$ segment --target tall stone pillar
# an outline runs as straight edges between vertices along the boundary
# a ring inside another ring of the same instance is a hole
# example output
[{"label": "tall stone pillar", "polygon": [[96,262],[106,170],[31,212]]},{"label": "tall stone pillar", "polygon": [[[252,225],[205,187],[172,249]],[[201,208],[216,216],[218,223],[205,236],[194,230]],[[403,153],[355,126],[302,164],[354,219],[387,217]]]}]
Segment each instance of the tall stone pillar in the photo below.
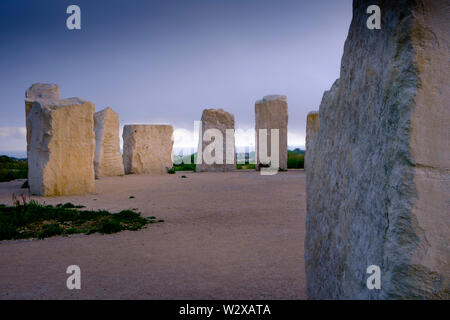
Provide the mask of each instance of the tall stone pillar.
[{"label": "tall stone pillar", "polygon": [[119,125],[119,119],[118,114],[108,107],[94,114],[94,128],[96,140],[96,144],[94,164],[95,173],[96,177],[117,176],[125,174],[124,173],[123,159],[120,150]]},{"label": "tall stone pillar", "polygon": [[[235,125],[234,116],[222,109],[205,109],[202,114],[202,119],[201,136],[199,142],[199,150],[201,150],[203,155],[202,163],[196,165],[196,172],[209,171],[215,172],[218,171],[232,171],[236,169],[235,146],[235,134],[234,136]],[[213,135],[217,133],[220,137],[213,137],[206,142],[203,138],[208,129],[211,133]],[[205,155],[215,161],[211,165],[205,162]],[[216,139],[222,139],[222,142],[218,146]],[[219,158],[216,152],[221,152],[221,156]],[[227,130],[229,135],[227,138]]]},{"label": "tall stone pillar", "polygon": [[258,170],[263,166],[270,166],[271,160],[267,161],[260,157],[259,149],[264,141],[260,141],[261,128],[267,130],[267,155],[270,159],[271,155],[271,129],[279,129],[279,149],[278,147],[279,154],[279,168],[283,170],[287,170],[287,137],[288,115],[288,105],[286,96],[278,95],[270,95],[265,97],[261,100],[258,100],[255,104],[255,122],[256,146],[255,150],[256,158],[256,169]]}]

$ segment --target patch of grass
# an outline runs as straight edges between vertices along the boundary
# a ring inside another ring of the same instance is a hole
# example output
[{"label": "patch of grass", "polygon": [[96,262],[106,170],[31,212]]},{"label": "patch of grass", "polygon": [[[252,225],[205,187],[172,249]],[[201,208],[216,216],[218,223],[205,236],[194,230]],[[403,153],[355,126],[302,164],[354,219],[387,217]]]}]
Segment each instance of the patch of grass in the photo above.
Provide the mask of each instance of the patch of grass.
[{"label": "patch of grass", "polygon": [[53,223],[49,224],[46,224],[42,226],[42,231],[40,231],[37,235],[38,238],[41,239],[57,235],[62,235],[60,234],[64,233],[64,229],[60,227],[61,226],[57,223]]},{"label": "patch of grass", "polygon": [[173,167],[171,168],[165,168],[167,169],[167,173],[170,174],[175,174],[175,172],[176,172],[174,168]]},{"label": "patch of grass", "polygon": [[195,163],[196,161],[196,153],[194,153],[190,155],[182,156],[178,155],[174,156],[174,162],[173,167],[175,171],[195,171],[196,167]]},{"label": "patch of grass", "polygon": [[179,165],[174,165],[173,169],[176,171],[195,171],[196,167],[195,163],[188,164],[182,163]]},{"label": "patch of grass", "polygon": [[120,223],[121,222],[119,222],[115,220],[103,220],[100,227],[99,231],[102,233],[107,234],[116,233],[122,231],[123,229]]},{"label": "patch of grass", "polygon": [[246,163],[248,164],[236,164],[236,169],[239,170],[247,169],[247,170],[251,169],[254,170],[255,168],[255,164],[250,164]]},{"label": "patch of grass", "polygon": [[80,210],[75,208],[83,207],[68,203],[55,206],[49,205],[42,205],[32,200],[27,203],[10,206],[0,204],[0,240],[33,238],[37,238],[41,239],[57,235],[66,236],[70,234],[82,233],[89,234],[96,233],[107,234],[119,232],[123,230],[138,230],[150,223],[162,222],[154,217],[148,218],[142,217],[140,213],[130,210],[124,210],[114,214],[104,210]]},{"label": "patch of grass", "polygon": [[68,202],[64,204],[57,204],[56,207],[68,209],[79,208],[83,208],[86,206],[80,205],[75,205],[69,202]]},{"label": "patch of grass", "polygon": [[303,153],[298,153],[289,151],[288,154],[287,165],[288,169],[300,169],[304,168],[304,160],[305,154]]}]

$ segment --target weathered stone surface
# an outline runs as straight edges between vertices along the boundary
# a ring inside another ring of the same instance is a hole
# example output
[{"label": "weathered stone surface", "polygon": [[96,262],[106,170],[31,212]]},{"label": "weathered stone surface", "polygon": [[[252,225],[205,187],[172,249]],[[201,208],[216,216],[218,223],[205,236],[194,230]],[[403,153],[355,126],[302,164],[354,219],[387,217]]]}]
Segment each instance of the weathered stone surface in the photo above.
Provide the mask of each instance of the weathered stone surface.
[{"label": "weathered stone surface", "polygon": [[170,125],[125,125],[123,131],[123,157],[125,172],[127,174],[161,174],[166,173],[168,169],[173,167],[172,158],[173,136],[173,127]]},{"label": "weathered stone surface", "polygon": [[305,165],[305,169],[307,169],[309,165],[308,160],[308,153],[313,153],[313,142],[317,135],[319,130],[320,125],[319,116],[319,112],[315,111],[313,111],[308,113],[307,117],[306,132],[306,138],[305,140],[306,144]]},{"label": "weathered stone surface", "polygon": [[287,137],[288,115],[288,105],[286,96],[280,95],[269,95],[260,100],[256,101],[255,106],[255,124],[256,144],[255,148],[256,154],[256,168],[258,171],[261,165],[269,165],[265,161],[261,161],[259,154],[259,148],[260,144],[259,137],[259,129],[267,129],[267,155],[271,157],[271,129],[279,129],[279,168],[282,169],[287,170]]},{"label": "weathered stone surface", "polygon": [[26,90],[25,97],[26,97],[25,102],[25,112],[27,135],[27,154],[30,148],[31,130],[31,125],[28,120],[28,115],[33,105],[34,101],[42,99],[59,99],[59,89],[58,85],[54,84],[50,84],[36,83]]},{"label": "weathered stone surface", "polygon": [[[308,297],[313,299],[332,298],[353,298],[374,299],[397,298],[450,298],[450,129],[450,91],[449,87],[450,1],[382,1],[382,30],[369,30],[366,26],[367,8],[374,1],[356,0],[353,6],[353,18],[344,51],[340,79],[324,97],[320,109],[320,128],[308,160],[311,164],[307,171],[307,233],[305,241],[305,254]],[[365,272],[370,265],[378,265],[381,269],[381,289],[369,290],[365,284],[369,275]]]},{"label": "weathered stone surface", "polygon": [[28,116],[28,120],[31,125],[32,129],[28,162],[29,174],[29,183],[32,194],[47,196],[69,195],[90,193],[94,192],[94,168],[93,164],[95,144],[94,129],[94,104],[77,98],[72,98],[63,100],[47,99],[35,100]]},{"label": "weathered stone surface", "polygon": [[118,114],[108,107],[94,114],[94,127],[96,142],[94,165],[95,173],[96,177],[116,176],[125,174],[124,173],[123,159],[120,150],[119,125],[119,119]]},{"label": "weathered stone surface", "polygon": [[[222,163],[207,164],[203,160],[201,164],[196,165],[196,172],[211,171],[232,171],[236,169],[235,152],[235,142],[234,135],[235,123],[233,115],[221,109],[205,109],[202,114],[202,136],[208,129],[217,129],[221,134],[223,138],[222,149]],[[205,150],[209,144],[214,142],[207,142],[202,139],[199,142],[199,150],[205,151]],[[227,129],[233,129],[232,141],[227,146],[226,132]],[[228,162],[233,162],[227,164],[227,147],[229,148],[229,158]],[[215,150],[210,155],[215,158]]]}]

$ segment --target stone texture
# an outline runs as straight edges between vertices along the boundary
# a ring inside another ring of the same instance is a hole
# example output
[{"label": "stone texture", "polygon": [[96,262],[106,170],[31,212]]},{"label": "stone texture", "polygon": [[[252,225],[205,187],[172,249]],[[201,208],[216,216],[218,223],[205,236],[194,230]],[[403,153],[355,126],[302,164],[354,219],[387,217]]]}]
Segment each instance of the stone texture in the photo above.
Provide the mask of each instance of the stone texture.
[{"label": "stone texture", "polygon": [[74,195],[94,192],[94,168],[93,164],[95,144],[94,130],[94,104],[77,98],[72,98],[63,100],[47,99],[41,99],[34,102],[27,119],[31,125],[32,129],[28,162],[29,174],[29,183],[32,194],[44,196]]},{"label": "stone texture", "polygon": [[267,146],[268,156],[271,157],[271,129],[279,129],[279,168],[287,171],[287,137],[288,115],[288,105],[286,96],[280,95],[269,95],[260,100],[256,101],[255,106],[255,124],[256,144],[255,148],[256,154],[256,169],[258,170],[261,164],[258,152],[259,140],[259,129],[267,129]]},{"label": "stone texture", "polygon": [[173,136],[173,127],[169,125],[125,125],[123,131],[123,161],[126,174],[161,174],[166,173],[168,169],[173,167],[172,158]]},{"label": "stone texture", "polygon": [[[307,233],[305,241],[305,255],[308,297],[314,299],[377,299],[450,298],[450,107],[449,73],[450,21],[450,2],[433,0],[423,1],[381,1],[382,30],[370,30],[366,27],[367,9],[374,1],[358,0],[353,3],[353,18],[345,45],[340,78],[324,96],[320,108],[320,129],[308,160],[311,164],[307,171]],[[381,269],[381,290],[368,290],[366,268],[371,265],[378,265]]]},{"label": "stone texture", "polygon": [[313,153],[313,143],[318,133],[320,125],[319,116],[319,112],[315,111],[313,111],[308,113],[307,117],[306,132],[306,144],[305,165],[305,169],[307,169],[309,165],[308,153]]},{"label": "stone texture", "polygon": [[59,89],[58,85],[54,84],[50,84],[36,83],[26,90],[25,97],[26,97],[25,102],[25,112],[27,135],[27,154],[30,149],[31,129],[31,125],[28,120],[28,115],[33,105],[34,101],[38,100],[47,99],[59,99]]},{"label": "stone texture", "polygon": [[118,114],[108,107],[94,114],[94,127],[96,142],[94,165],[95,173],[96,177],[116,176],[125,174],[124,173],[123,159],[120,150],[119,125],[119,119]]},{"label": "stone texture", "polygon": [[[226,153],[227,149],[226,140],[226,130],[229,129],[235,130],[235,125],[234,116],[227,112],[222,109],[205,109],[202,114],[202,119],[201,117],[202,125],[202,137],[206,130],[212,129],[216,129],[220,131],[222,135],[223,139],[223,163],[219,164],[215,163],[210,165],[205,163],[203,160],[202,163],[196,165],[196,172],[211,171],[213,172],[218,171],[232,171],[236,169],[235,149],[235,145],[234,134],[233,135],[232,143],[229,147],[233,154],[233,164],[226,164]],[[207,146],[212,142],[206,142],[201,139],[202,146],[199,145],[199,148],[204,151]],[[211,154],[214,156],[214,153]]]}]

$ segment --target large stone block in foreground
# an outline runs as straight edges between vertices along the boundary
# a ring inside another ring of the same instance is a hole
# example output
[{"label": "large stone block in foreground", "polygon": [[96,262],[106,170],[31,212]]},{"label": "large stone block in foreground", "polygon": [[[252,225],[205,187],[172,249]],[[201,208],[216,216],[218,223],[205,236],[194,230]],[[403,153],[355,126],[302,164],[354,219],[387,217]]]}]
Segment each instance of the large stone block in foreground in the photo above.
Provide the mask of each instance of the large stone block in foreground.
[{"label": "large stone block in foreground", "polygon": [[[320,108],[320,130],[314,141],[313,152],[308,154],[307,187],[307,233],[305,241],[305,255],[308,297],[314,299],[414,299],[450,299],[450,80],[448,70],[450,58],[450,18],[449,1],[383,1],[382,9],[382,30],[370,30],[366,27],[367,9],[374,2],[358,0],[353,4],[353,18],[345,45],[340,78],[324,96]],[[368,278],[367,267],[375,264],[381,268],[381,289],[368,290],[366,283]]]},{"label": "large stone block in foreground", "polygon": [[123,158],[120,149],[119,124],[119,119],[118,114],[108,107],[94,114],[94,127],[96,142],[94,165],[95,173],[96,177],[117,176],[124,174]]},{"label": "large stone block in foreground", "polygon": [[173,136],[173,127],[170,125],[125,125],[123,131],[123,157],[125,172],[127,174],[159,174],[166,173],[166,170],[173,167],[172,158]]},{"label": "large stone block in foreground", "polygon": [[35,83],[31,87],[26,90],[25,97],[26,97],[25,102],[25,113],[27,136],[27,154],[30,149],[31,129],[31,125],[28,120],[28,116],[31,109],[35,100],[52,99],[59,99],[59,89],[58,85],[54,84]]},{"label": "large stone block in foreground", "polygon": [[[202,164],[196,164],[196,171],[199,172],[210,171],[214,172],[221,171],[232,171],[236,169],[235,152],[235,139],[234,135],[235,123],[233,115],[221,109],[205,109],[202,114],[201,122],[202,120],[202,137],[204,136],[206,131],[208,130],[214,134],[214,132],[209,129],[217,130],[216,133],[222,136],[222,144],[215,143],[215,138],[210,139],[213,141],[206,141],[202,138],[199,143],[199,150],[202,150],[203,154]],[[211,165],[205,162],[205,156],[215,160]],[[221,160],[217,158],[216,152],[220,152],[220,148],[222,151]],[[232,136],[227,143],[227,130],[233,130],[228,133]]]},{"label": "large stone block in foreground", "polygon": [[279,168],[287,171],[287,137],[288,115],[288,105],[286,96],[278,95],[270,95],[265,97],[261,100],[258,100],[255,104],[255,124],[256,144],[255,148],[256,154],[256,167],[257,171],[261,166],[266,166],[270,164],[270,160],[264,159],[260,157],[259,151],[261,144],[259,137],[260,129],[267,129],[267,157],[272,157],[271,150],[271,129],[279,129]]},{"label": "large stone block in foreground", "polygon": [[95,144],[94,129],[94,104],[77,98],[72,98],[61,100],[47,99],[35,101],[28,115],[28,120],[32,127],[32,133],[30,141],[30,148],[28,162],[30,190],[34,194],[44,196],[53,196],[92,193],[94,189],[94,169],[93,165]]}]

